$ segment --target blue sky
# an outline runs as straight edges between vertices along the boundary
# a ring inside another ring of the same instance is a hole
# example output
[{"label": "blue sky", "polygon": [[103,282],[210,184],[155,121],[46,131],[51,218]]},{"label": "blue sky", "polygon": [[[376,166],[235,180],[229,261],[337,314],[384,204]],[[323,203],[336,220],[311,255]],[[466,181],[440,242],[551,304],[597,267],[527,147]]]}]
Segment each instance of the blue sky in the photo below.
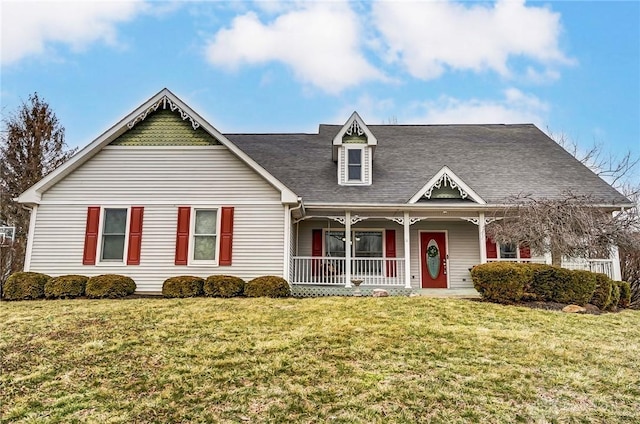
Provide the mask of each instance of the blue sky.
[{"label": "blue sky", "polygon": [[487,2],[411,1],[396,2],[288,2],[270,1],[248,2],[99,2],[42,2],[1,0],[1,114],[12,113],[34,90],[49,102],[66,130],[67,142],[73,147],[87,144],[161,89],[168,87],[222,132],[316,132],[319,123],[343,123],[355,109],[367,123],[534,123],[542,129],[576,142],[583,150],[598,142],[608,154],[621,155],[628,150],[640,157],[640,1]]}]

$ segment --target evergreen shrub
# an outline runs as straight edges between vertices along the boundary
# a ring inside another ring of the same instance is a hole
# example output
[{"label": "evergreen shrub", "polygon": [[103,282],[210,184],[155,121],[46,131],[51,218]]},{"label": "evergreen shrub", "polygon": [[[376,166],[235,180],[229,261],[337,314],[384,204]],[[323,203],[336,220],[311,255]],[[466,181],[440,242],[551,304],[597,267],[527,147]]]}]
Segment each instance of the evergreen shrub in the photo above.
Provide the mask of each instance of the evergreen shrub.
[{"label": "evergreen shrub", "polygon": [[620,299],[617,307],[624,308],[629,308],[631,301],[631,287],[630,283],[623,281],[618,281],[615,283],[619,286],[620,292]]},{"label": "evergreen shrub", "polygon": [[85,295],[86,284],[88,280],[88,277],[81,275],[63,275],[51,279],[45,284],[44,288],[45,296],[48,298],[73,298]]},{"label": "evergreen shrub", "polygon": [[244,294],[248,297],[270,297],[274,298],[287,297],[291,296],[291,290],[287,281],[283,278],[275,276],[261,276],[247,282],[244,288]]},{"label": "evergreen shrub", "polygon": [[620,286],[616,283],[618,282],[613,281],[612,284],[612,289],[611,300],[609,304],[607,306],[607,310],[610,311],[615,311],[617,310],[621,295]]},{"label": "evergreen shrub", "polygon": [[245,281],[238,277],[225,275],[213,275],[206,278],[203,289],[205,296],[229,298],[243,295],[245,286]]},{"label": "evergreen shrub", "polygon": [[86,284],[85,295],[90,298],[120,298],[125,297],[134,293],[136,289],[136,285],[133,279],[126,276],[114,274],[105,274],[92,277],[89,278]]},{"label": "evergreen shrub", "polygon": [[598,307],[599,309],[604,310],[608,307],[611,301],[613,282],[606,274],[599,273],[595,273],[596,279],[596,288],[592,297],[590,303]]},{"label": "evergreen shrub", "polygon": [[592,272],[579,270],[572,270],[546,265],[538,266],[533,267],[531,286],[531,290],[536,296],[538,300],[548,301],[562,303],[583,305],[587,304],[592,297],[596,286],[596,277]]},{"label": "evergreen shrub", "polygon": [[166,279],[163,284],[162,293],[165,297],[174,298],[196,297],[203,294],[203,289],[204,279],[196,276],[177,276]]},{"label": "evergreen shrub", "polygon": [[471,274],[475,289],[479,292],[484,299],[499,303],[512,303],[521,301],[528,291],[528,286],[531,279],[532,269],[529,265],[507,262],[492,262],[484,264],[478,265],[472,268]]},{"label": "evergreen shrub", "polygon": [[17,272],[8,277],[2,288],[2,299],[7,300],[18,300],[39,299],[44,297],[44,289],[46,282],[52,278],[45,274],[34,272]]}]

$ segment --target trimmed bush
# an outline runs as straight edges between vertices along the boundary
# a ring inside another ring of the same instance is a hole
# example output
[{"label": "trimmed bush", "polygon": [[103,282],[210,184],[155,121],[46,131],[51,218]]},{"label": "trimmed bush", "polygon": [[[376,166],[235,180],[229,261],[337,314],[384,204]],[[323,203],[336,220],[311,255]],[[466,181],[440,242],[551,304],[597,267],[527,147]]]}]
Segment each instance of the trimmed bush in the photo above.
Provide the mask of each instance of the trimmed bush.
[{"label": "trimmed bush", "polygon": [[65,275],[57,277],[51,279],[45,284],[44,289],[45,296],[48,298],[73,298],[85,295],[86,284],[88,280],[88,277],[80,275]]},{"label": "trimmed bush", "polygon": [[196,297],[203,294],[203,289],[204,279],[196,276],[177,276],[166,279],[163,284],[162,293],[165,297],[174,298]]},{"label": "trimmed bush", "polygon": [[291,290],[287,281],[283,278],[275,276],[261,276],[263,277],[258,277],[246,283],[244,290],[244,294],[248,297],[273,297],[271,298],[288,297],[291,295]]},{"label": "trimmed bush", "polygon": [[526,265],[507,262],[493,262],[479,265],[472,268],[471,274],[475,289],[479,292],[484,299],[499,303],[510,303],[519,302],[525,295],[527,287],[531,279],[532,272],[531,268]]},{"label": "trimmed bush", "polygon": [[531,286],[531,290],[539,300],[551,301],[560,303],[586,305],[592,297],[596,286],[596,279],[594,274],[588,271],[577,270],[575,271],[547,265],[533,267]]},{"label": "trimmed bush", "polygon": [[2,298],[6,300],[23,300],[44,298],[44,289],[46,282],[52,278],[45,274],[34,272],[16,272],[9,277],[5,282],[2,289]]},{"label": "trimmed bush", "polygon": [[88,298],[120,298],[125,297],[134,293],[136,289],[136,285],[133,279],[126,276],[114,274],[106,274],[92,277],[87,280],[85,293]]},{"label": "trimmed bush", "polygon": [[596,279],[596,288],[592,297],[590,303],[596,306],[601,310],[605,310],[610,303],[611,303],[611,299],[613,282],[606,274],[599,273],[595,273]]},{"label": "trimmed bush", "polygon": [[610,311],[616,311],[617,309],[620,298],[620,288],[618,284],[614,281],[613,280],[612,287],[611,301],[607,306],[607,310]]},{"label": "trimmed bush", "polygon": [[227,298],[239,296],[243,294],[245,286],[245,281],[240,278],[234,276],[220,275],[211,275],[206,280],[203,289],[206,296]]},{"label": "trimmed bush", "polygon": [[618,307],[623,308],[627,308],[630,306],[631,298],[631,288],[630,283],[623,281],[618,281],[615,283],[619,286],[620,292],[620,299],[618,303]]}]

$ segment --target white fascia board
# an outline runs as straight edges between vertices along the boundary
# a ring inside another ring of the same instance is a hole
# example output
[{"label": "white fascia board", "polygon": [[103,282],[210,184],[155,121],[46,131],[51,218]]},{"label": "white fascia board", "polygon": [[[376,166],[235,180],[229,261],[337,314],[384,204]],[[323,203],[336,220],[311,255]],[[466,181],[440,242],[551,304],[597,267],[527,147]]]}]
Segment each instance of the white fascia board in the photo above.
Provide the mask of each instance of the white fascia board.
[{"label": "white fascia board", "polygon": [[441,170],[437,173],[419,190],[411,198],[408,203],[415,203],[432,187],[446,174],[453,181],[464,191],[465,191],[470,198],[478,204],[485,205],[486,203],[479,195],[451,170],[446,165],[441,168]]},{"label": "white fascia board", "polygon": [[18,203],[29,203],[38,204],[43,193],[90,159],[102,149],[122,134],[129,130],[127,124],[146,111],[165,96],[193,118],[208,132],[235,155],[273,186],[281,192],[281,203],[297,203],[298,196],[242,151],[169,90],[164,88],[93,141],[76,153],[73,157],[28,189],[17,198]]}]

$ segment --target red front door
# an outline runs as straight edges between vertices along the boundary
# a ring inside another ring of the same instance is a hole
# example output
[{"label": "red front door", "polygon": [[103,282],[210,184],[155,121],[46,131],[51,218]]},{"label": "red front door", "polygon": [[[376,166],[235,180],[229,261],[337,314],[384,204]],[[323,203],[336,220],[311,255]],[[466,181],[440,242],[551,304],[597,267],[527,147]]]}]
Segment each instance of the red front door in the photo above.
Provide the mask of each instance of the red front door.
[{"label": "red front door", "polygon": [[447,288],[447,258],[446,237],[444,232],[422,232],[420,236],[420,243],[422,278],[422,288]]}]

